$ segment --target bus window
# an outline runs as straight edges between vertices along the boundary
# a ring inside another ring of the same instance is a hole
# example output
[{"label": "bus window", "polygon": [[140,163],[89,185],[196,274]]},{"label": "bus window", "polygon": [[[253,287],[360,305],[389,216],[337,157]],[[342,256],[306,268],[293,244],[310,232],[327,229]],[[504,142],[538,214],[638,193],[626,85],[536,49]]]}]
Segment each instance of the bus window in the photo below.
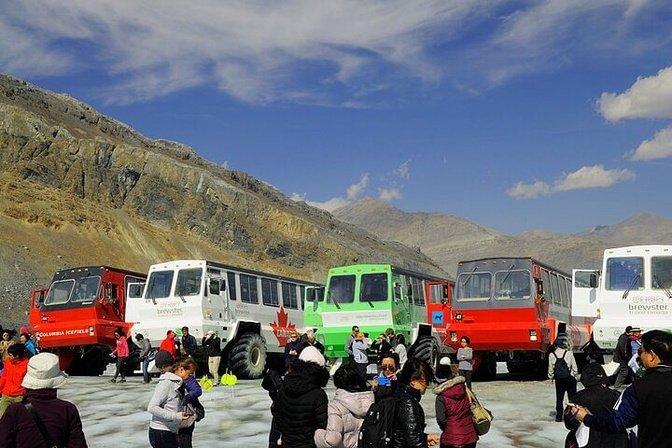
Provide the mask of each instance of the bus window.
[{"label": "bus window", "polygon": [[198,268],[194,269],[185,269],[178,272],[175,295],[179,297],[184,296],[191,296],[198,295],[201,289],[202,269]]},{"label": "bus window", "polygon": [[457,300],[461,301],[480,300],[489,300],[491,296],[491,283],[492,277],[490,273],[477,273],[463,273],[459,275],[456,283],[457,291]]},{"label": "bus window", "polygon": [[355,275],[339,275],[337,276],[332,276],[329,281],[327,301],[330,303],[350,303],[354,302],[355,284]]},{"label": "bus window", "polygon": [[563,307],[568,307],[568,295],[566,287],[566,280],[563,276],[558,275],[559,288],[561,300],[561,303]]},{"label": "bus window", "polygon": [[173,279],[174,271],[170,270],[168,271],[156,271],[151,273],[147,285],[147,299],[157,299],[169,297]]},{"label": "bus window", "polygon": [[57,305],[67,303],[71,294],[75,280],[64,280],[62,281],[58,281],[53,283],[45,300],[44,305]]},{"label": "bus window", "polygon": [[412,288],[413,303],[418,306],[425,306],[424,289],[422,280],[412,277],[410,277]]},{"label": "bus window", "polygon": [[[299,288],[300,293],[299,297],[300,301],[300,308],[303,310],[305,306],[305,300],[306,294],[305,296],[306,287],[302,285]],[[321,302],[321,297],[320,300]]]},{"label": "bus window", "polygon": [[498,299],[529,299],[531,296],[531,283],[529,271],[517,270],[519,271],[500,271],[495,274],[495,297]]},{"label": "bus window", "polygon": [[652,289],[668,289],[672,288],[672,257],[652,257],[651,263],[652,269]]},{"label": "bus window", "polygon": [[258,304],[258,296],[257,277],[244,274],[240,274],[241,302],[249,303]]},{"label": "bus window", "polygon": [[127,288],[127,299],[133,299],[142,298],[143,293],[145,284],[143,283],[130,283]]},{"label": "bus window", "polygon": [[297,296],[296,285],[291,283],[283,282],[282,285],[283,307],[293,309],[298,309],[298,303]]},{"label": "bus window", "polygon": [[548,302],[552,302],[553,300],[552,290],[550,278],[550,275],[548,271],[544,269],[542,269],[542,278],[544,294],[545,298]]},{"label": "bus window", "polygon": [[435,284],[437,285],[432,285],[430,289],[430,295],[431,303],[438,304],[443,302],[444,296],[443,298],[444,285],[440,284]]},{"label": "bus window", "polygon": [[101,278],[100,276],[92,276],[90,277],[79,278],[76,282],[75,286],[69,302],[92,302],[97,297],[100,286]]},{"label": "bus window", "polygon": [[553,273],[552,275],[551,273],[551,287],[553,298],[553,302],[557,305],[561,305],[562,303],[559,287],[557,274]]},{"label": "bus window", "polygon": [[237,300],[236,285],[235,273],[231,272],[227,273],[229,300]]},{"label": "bus window", "polygon": [[278,287],[277,281],[269,279],[264,278],[263,277],[261,281],[262,285],[262,303],[267,306],[272,306],[276,307],[279,306]]},{"label": "bus window", "polygon": [[388,297],[388,274],[384,273],[377,273],[373,274],[365,274],[361,276],[360,297],[360,302],[371,302],[386,301]]},{"label": "bus window", "polygon": [[607,259],[606,286],[606,290],[617,290],[640,289],[643,287],[643,258],[639,257],[616,257]]}]

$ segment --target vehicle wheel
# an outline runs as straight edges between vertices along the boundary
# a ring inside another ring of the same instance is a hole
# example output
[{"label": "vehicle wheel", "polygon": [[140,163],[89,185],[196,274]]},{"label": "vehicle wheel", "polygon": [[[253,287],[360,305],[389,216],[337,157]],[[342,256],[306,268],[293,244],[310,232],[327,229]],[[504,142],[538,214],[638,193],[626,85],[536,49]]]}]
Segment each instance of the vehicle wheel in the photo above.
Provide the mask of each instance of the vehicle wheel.
[{"label": "vehicle wheel", "polygon": [[474,377],[480,380],[484,380],[488,381],[496,379],[497,369],[497,364],[495,356],[489,352],[484,353],[481,361],[477,369],[474,373]]},{"label": "vehicle wheel", "polygon": [[438,362],[439,354],[439,347],[434,338],[428,336],[424,336],[417,341],[415,345],[415,349],[413,355],[414,358],[422,360],[426,362],[435,370]]},{"label": "vehicle wheel", "polygon": [[264,340],[260,335],[252,333],[245,333],[234,346],[231,351],[229,364],[232,370],[239,378],[252,379],[256,379],[262,377],[266,354],[266,345]]}]

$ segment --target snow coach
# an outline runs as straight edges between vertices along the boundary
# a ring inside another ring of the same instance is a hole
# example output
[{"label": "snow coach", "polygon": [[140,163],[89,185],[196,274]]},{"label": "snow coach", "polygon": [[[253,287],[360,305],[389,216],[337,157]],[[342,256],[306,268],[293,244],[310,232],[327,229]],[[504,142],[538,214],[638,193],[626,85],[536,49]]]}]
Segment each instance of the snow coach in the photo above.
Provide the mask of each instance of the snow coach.
[{"label": "snow coach", "polygon": [[134,296],[138,296],[145,278],[143,274],[107,266],[92,266],[62,270],[55,273],[49,288],[32,291],[29,315],[29,324],[37,339],[40,350],[58,353],[62,369],[71,374],[80,375],[99,375],[103,373],[110,360],[109,354],[115,345],[114,331],[118,328],[124,329],[127,335],[130,325],[125,322],[126,302]]},{"label": "snow coach", "polygon": [[462,336],[469,336],[474,352],[474,365],[476,373],[485,378],[496,376],[496,361],[506,361],[510,373],[545,374],[547,362],[547,351],[559,333],[567,333],[572,349],[576,352],[589,341],[592,319],[572,316],[571,275],[531,258],[502,257],[463,261],[458,264],[458,273],[450,323],[448,343],[455,349],[459,348]]},{"label": "snow coach", "polygon": [[205,260],[178,260],[152,265],[149,270],[147,284],[142,296],[128,302],[127,319],[133,326],[133,334],[141,333],[150,339],[153,347],[158,347],[166,335],[167,330],[174,330],[179,335],[183,326],[187,326],[199,344],[196,360],[207,364],[200,347],[203,336],[209,331],[215,332],[221,339],[222,359],[220,370],[230,370],[239,377],[253,379],[261,377],[267,356],[282,354],[292,330],[303,331],[303,300],[305,289],[319,287],[316,283],[249,270]]},{"label": "snow coach", "polygon": [[353,325],[358,325],[361,331],[369,334],[371,339],[391,328],[398,334],[403,334],[408,345],[413,345],[416,356],[435,366],[440,355],[449,349],[444,345],[446,323],[449,319],[453,285],[453,281],[401,269],[388,264],[359,264],[333,268],[329,270],[325,292],[312,300],[306,302],[306,326],[317,328],[316,338],[325,346],[325,355],[334,365],[347,356],[345,343]]},{"label": "snow coach", "polygon": [[607,353],[613,353],[619,336],[623,333],[626,326],[638,327],[645,331],[655,329],[672,331],[672,245],[643,245],[608,249],[604,251],[602,270],[577,269],[573,271],[573,314],[596,319],[593,325],[593,338],[598,347]]}]

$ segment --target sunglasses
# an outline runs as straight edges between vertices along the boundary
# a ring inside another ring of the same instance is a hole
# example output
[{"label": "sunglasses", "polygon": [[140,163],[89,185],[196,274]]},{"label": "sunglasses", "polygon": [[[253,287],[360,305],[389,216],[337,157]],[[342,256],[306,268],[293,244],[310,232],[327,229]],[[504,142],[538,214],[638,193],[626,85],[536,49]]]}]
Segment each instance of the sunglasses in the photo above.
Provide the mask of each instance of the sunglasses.
[{"label": "sunglasses", "polygon": [[382,371],[395,371],[395,366],[387,365],[382,365],[381,368]]}]

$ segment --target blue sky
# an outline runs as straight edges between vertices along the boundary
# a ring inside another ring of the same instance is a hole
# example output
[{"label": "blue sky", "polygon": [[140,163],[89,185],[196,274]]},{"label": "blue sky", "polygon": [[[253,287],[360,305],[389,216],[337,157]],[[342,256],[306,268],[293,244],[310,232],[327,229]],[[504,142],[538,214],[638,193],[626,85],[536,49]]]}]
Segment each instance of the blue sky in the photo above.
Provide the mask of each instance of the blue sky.
[{"label": "blue sky", "polygon": [[672,162],[672,8],[668,1],[625,0],[499,1],[419,1],[356,2],[350,1],[222,2],[160,3],[75,1],[63,3],[5,0],[0,15],[0,70],[26,79],[43,87],[75,96],[147,135],[188,143],[207,159],[250,173],[295,198],[329,209],[368,196],[379,197],[406,211],[446,211],[510,233],[537,228],[572,233],[623,219],[637,212],[653,212],[672,218],[671,172]]}]

